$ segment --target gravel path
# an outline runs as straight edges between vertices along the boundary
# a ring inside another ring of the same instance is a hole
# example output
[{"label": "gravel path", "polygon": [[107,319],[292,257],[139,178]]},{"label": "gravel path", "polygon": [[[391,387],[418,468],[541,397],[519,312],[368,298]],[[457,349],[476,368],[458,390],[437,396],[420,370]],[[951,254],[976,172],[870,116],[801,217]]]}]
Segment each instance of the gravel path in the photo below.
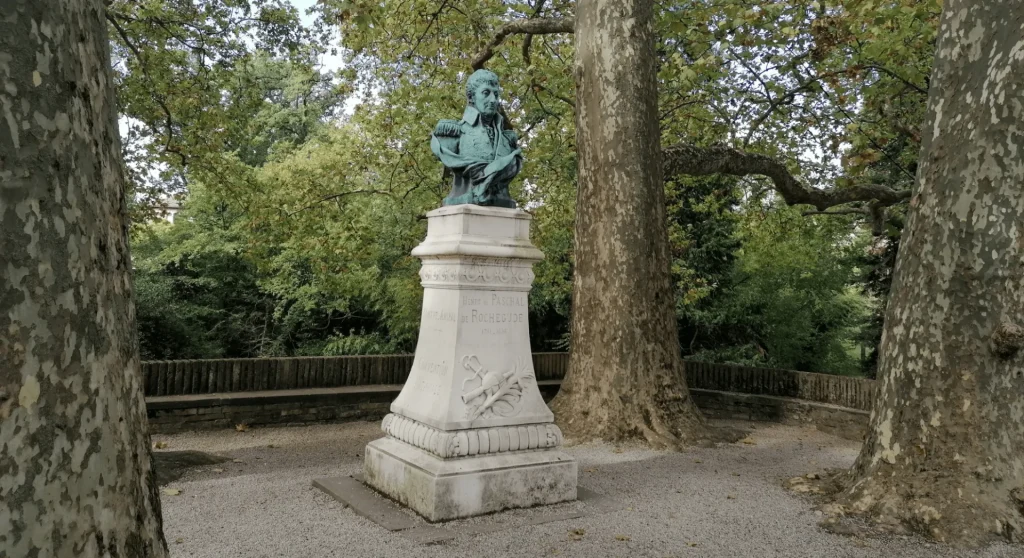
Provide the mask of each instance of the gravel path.
[{"label": "gravel path", "polygon": [[567,449],[580,463],[580,485],[618,500],[624,507],[621,511],[538,525],[523,525],[540,514],[582,510],[582,504],[572,503],[531,510],[520,510],[445,524],[448,529],[508,522],[508,529],[477,535],[462,534],[451,541],[424,546],[365,520],[310,485],[315,478],[354,474],[361,471],[363,445],[381,435],[377,421],[300,427],[254,428],[242,433],[229,430],[154,436],[171,450],[199,450],[231,457],[232,461],[191,470],[170,486],[181,494],[162,496],[166,536],[174,558],[288,557],[305,558],[332,557],[502,557],[506,556],[627,557],[783,557],[787,558],[872,557],[921,557],[1024,558],[1024,548],[999,545],[971,552],[931,544],[915,538],[900,537],[859,540],[829,534],[816,527],[820,519],[808,503],[780,488],[784,479],[828,467],[849,467],[856,455],[857,445],[807,428],[766,424],[730,423],[750,430],[753,442],[676,453],[601,444],[581,444]]}]

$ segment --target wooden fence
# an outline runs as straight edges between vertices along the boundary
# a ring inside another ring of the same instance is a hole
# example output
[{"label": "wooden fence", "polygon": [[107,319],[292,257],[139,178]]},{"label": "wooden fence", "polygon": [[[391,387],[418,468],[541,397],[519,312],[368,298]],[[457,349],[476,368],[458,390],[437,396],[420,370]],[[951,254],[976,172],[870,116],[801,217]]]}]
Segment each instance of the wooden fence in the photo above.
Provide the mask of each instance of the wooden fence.
[{"label": "wooden fence", "polygon": [[777,369],[750,367],[728,364],[719,364],[699,362],[685,362],[687,385],[692,388],[752,394],[787,397],[870,411],[875,397],[875,381],[869,379]]},{"label": "wooden fence", "polygon": [[[141,363],[146,396],[192,395],[197,394],[391,384],[401,384],[406,381],[413,362],[413,355],[376,355],[366,356],[312,357],[154,361]],[[874,399],[875,382],[867,379],[782,370],[687,361],[685,368],[689,388],[795,398],[869,411]],[[565,375],[569,361],[567,353],[533,353],[534,371],[538,380],[561,380]]]}]

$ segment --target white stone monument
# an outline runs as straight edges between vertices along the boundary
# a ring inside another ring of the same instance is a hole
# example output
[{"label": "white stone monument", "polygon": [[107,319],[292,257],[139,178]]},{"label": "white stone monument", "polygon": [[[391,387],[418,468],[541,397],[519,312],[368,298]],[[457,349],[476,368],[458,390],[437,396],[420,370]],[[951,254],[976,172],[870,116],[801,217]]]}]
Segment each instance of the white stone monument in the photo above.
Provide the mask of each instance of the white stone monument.
[{"label": "white stone monument", "polygon": [[560,449],[563,437],[540,393],[533,369],[527,317],[527,298],[534,276],[531,266],[544,257],[529,241],[530,214],[520,210],[459,204],[428,212],[428,238],[411,253],[422,260],[421,279],[425,290],[418,343],[410,376],[381,425],[387,436],[367,444],[363,475],[368,484],[433,522],[466,517],[507,509],[576,500],[577,463]]}]

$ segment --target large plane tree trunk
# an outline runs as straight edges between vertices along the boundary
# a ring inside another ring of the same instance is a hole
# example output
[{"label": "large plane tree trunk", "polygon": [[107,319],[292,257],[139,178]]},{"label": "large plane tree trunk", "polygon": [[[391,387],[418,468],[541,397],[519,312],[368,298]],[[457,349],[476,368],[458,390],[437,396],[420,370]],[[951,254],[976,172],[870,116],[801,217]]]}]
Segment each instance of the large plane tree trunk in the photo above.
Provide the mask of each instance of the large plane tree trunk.
[{"label": "large plane tree trunk", "polygon": [[707,438],[708,431],[686,388],[677,338],[670,270],[657,106],[655,35],[653,27],[653,0],[581,0],[577,3],[575,76],[578,167],[572,324],[572,347],[568,373],[552,408],[567,435],[580,439],[600,438],[607,440],[641,439],[658,446],[678,446]]},{"label": "large plane tree trunk", "polygon": [[918,184],[898,258],[880,351],[879,397],[872,415],[870,432],[852,472],[852,482],[839,499],[839,511],[863,515],[883,525],[902,526],[943,541],[976,543],[995,536],[1024,542],[1024,350],[1024,144],[1024,4],[1017,2],[979,2],[975,0],[947,0],[941,25],[929,98]]},{"label": "large plane tree trunk", "polygon": [[132,302],[125,193],[103,0],[5,0],[0,3],[0,555],[15,557],[166,557],[157,489],[151,465]]}]

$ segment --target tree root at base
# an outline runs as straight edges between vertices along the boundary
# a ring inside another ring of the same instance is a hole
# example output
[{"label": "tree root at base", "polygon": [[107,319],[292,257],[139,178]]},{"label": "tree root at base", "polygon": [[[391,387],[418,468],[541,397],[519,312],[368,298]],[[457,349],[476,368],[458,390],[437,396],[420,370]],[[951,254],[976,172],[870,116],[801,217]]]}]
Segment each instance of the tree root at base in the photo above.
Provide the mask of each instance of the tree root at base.
[{"label": "tree root at base", "polygon": [[975,547],[996,542],[1024,543],[1024,488],[1012,491],[1004,496],[988,495],[969,501],[953,489],[931,483],[918,489],[916,494],[908,492],[915,479],[867,477],[854,484],[850,470],[829,470],[789,479],[783,484],[787,489],[810,497],[825,517],[819,525],[828,532],[845,536],[866,537],[901,535],[920,535],[934,541],[968,547]]},{"label": "tree root at base", "polygon": [[[668,410],[651,405],[645,405],[640,408],[620,409],[618,413],[603,413],[599,418],[588,412],[576,413],[568,410],[573,406],[565,400],[560,402],[556,400],[552,406],[556,419],[566,438],[582,441],[599,440],[612,443],[629,442],[641,442],[655,449],[669,449],[680,450],[691,446],[712,447],[718,443],[733,443],[746,436],[747,432],[734,428],[710,426],[695,408],[681,405],[676,408]],[[616,419],[616,417],[627,416],[626,420]]]}]

